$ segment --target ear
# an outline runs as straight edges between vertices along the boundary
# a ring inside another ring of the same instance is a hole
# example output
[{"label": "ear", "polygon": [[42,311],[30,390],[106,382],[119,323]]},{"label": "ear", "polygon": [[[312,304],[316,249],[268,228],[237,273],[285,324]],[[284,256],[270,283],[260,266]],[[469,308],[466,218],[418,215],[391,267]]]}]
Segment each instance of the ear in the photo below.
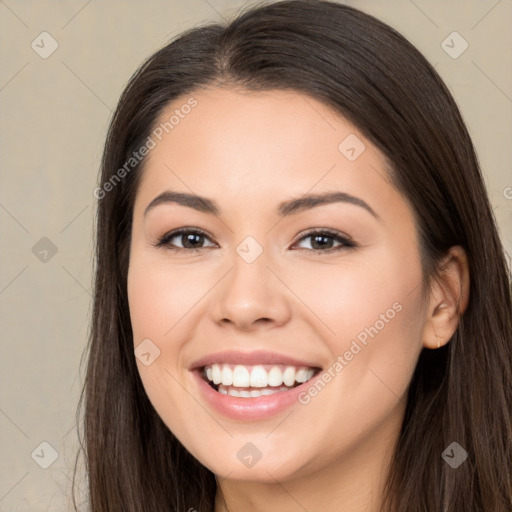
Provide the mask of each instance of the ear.
[{"label": "ear", "polygon": [[433,282],[422,335],[423,344],[425,348],[435,349],[447,344],[457,329],[460,317],[467,308],[469,301],[469,267],[466,252],[461,246],[452,246],[439,266],[439,275],[434,278]]}]

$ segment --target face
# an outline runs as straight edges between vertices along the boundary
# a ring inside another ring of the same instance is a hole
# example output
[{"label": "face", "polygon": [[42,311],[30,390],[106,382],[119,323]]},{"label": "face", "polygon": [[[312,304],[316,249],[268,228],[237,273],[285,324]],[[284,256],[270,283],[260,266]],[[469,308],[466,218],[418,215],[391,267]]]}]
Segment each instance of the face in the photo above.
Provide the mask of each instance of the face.
[{"label": "face", "polygon": [[383,155],[343,117],[311,97],[289,91],[252,92],[210,88],[172,102],[159,120],[166,123],[175,114],[171,129],[156,131],[135,198],[128,280],[128,294],[137,365],[149,399],[166,425],[197,459],[216,474],[239,480],[270,481],[303,477],[341,462],[362,464],[361,452],[378,450],[398,433],[404,412],[406,391],[422,346],[421,336],[425,313],[421,297],[421,270],[417,236],[411,206],[390,184]]}]

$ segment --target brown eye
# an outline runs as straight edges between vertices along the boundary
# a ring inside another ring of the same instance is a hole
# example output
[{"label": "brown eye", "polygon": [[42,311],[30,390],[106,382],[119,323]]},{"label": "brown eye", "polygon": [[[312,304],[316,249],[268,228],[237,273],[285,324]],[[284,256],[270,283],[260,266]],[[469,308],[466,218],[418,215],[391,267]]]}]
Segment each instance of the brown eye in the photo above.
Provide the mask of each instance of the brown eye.
[{"label": "brown eye", "polygon": [[[183,228],[170,232],[163,236],[155,245],[158,247],[164,247],[173,250],[180,250],[197,251],[206,248],[201,245],[209,238],[204,232],[196,229],[190,229]],[[176,240],[181,243],[181,247],[172,241]]]},{"label": "brown eye", "polygon": [[[311,248],[301,248],[300,250],[319,252],[333,252],[344,249],[354,248],[356,245],[353,241],[337,232],[327,231],[323,230],[321,231],[312,231],[302,236],[299,240],[299,242],[304,240],[311,239],[310,244]],[[336,241],[339,245],[337,246],[333,246]]]}]

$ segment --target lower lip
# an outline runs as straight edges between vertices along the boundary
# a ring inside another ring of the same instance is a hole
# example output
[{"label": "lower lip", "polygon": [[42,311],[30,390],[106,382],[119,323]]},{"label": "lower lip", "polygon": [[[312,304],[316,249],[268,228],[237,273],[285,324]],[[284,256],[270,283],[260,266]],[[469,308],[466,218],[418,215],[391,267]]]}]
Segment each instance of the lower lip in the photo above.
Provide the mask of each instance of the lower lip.
[{"label": "lower lip", "polygon": [[201,370],[194,370],[192,372],[197,380],[201,393],[209,404],[220,413],[230,418],[244,420],[260,420],[274,416],[285,410],[293,404],[298,402],[298,395],[311,385],[314,377],[307,382],[289,390],[280,392],[270,395],[263,395],[259,397],[252,397],[244,398],[221,394],[211,387],[201,376]]}]

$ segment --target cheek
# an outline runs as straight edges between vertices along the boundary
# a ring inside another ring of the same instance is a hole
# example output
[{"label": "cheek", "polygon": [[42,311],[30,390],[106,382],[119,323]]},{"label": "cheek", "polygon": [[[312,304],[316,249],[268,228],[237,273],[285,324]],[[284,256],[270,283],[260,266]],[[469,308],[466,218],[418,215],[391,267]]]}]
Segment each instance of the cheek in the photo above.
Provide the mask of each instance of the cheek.
[{"label": "cheek", "polygon": [[[196,417],[198,412],[195,402],[182,390],[187,371],[180,366],[180,357],[182,350],[191,334],[189,319],[194,305],[205,292],[206,284],[199,279],[191,283],[192,275],[178,268],[173,268],[144,253],[133,253],[128,274],[128,296],[135,353],[139,346],[144,346],[144,352],[150,352],[151,363],[147,365],[142,362],[143,358],[137,358],[137,365],[141,379],[148,398],[157,412],[170,429],[182,440],[190,439],[190,424],[182,419]],[[203,282],[202,286],[193,286],[199,282]]]},{"label": "cheek", "polygon": [[188,315],[193,311],[194,307],[205,295],[211,286],[205,274],[185,269],[181,266],[167,264],[161,259],[143,257],[135,257],[131,263],[128,275],[128,296],[131,320],[135,344],[146,338],[153,338],[161,340],[176,336],[176,332],[181,330],[187,323]]},{"label": "cheek", "polygon": [[[332,361],[323,373],[322,381],[316,386],[312,384],[300,398],[306,415],[314,418],[323,417],[322,424],[316,424],[318,451],[323,449],[322,439],[329,439],[329,448],[335,456],[358,442],[387,421],[398,421],[396,411],[405,404],[405,397],[421,347],[422,310],[421,305],[421,268],[412,254],[408,264],[390,253],[360,264],[355,262],[336,268],[329,266],[318,266],[313,275],[304,273],[295,282],[303,300],[320,319],[315,321],[332,356]],[[298,425],[296,435],[301,435]],[[399,428],[398,422],[393,428]]]},{"label": "cheek", "polygon": [[396,251],[385,246],[374,249],[356,252],[328,262],[296,261],[292,267],[282,267],[279,272],[285,282],[290,283],[294,293],[306,307],[301,308],[302,314],[309,316],[309,321],[319,327],[319,331],[330,341],[334,348],[344,349],[347,341],[362,333],[360,337],[364,343],[366,329],[376,324],[379,332],[390,331],[388,326],[392,324],[398,325],[402,322],[416,324],[419,317],[417,301],[421,283],[421,270],[418,257],[411,245],[407,251]]},{"label": "cheek", "polygon": [[368,252],[364,258],[359,256],[348,257],[339,265],[315,265],[314,272],[303,269],[292,276],[291,270],[288,278],[295,292],[307,306],[303,311],[311,311],[310,319],[317,327],[330,351],[333,362],[330,367],[338,394],[350,409],[349,402],[373,404],[376,412],[382,404],[389,406],[406,391],[421,349],[422,310],[421,305],[421,269],[418,257],[412,245],[399,251],[382,248],[372,253]]}]

